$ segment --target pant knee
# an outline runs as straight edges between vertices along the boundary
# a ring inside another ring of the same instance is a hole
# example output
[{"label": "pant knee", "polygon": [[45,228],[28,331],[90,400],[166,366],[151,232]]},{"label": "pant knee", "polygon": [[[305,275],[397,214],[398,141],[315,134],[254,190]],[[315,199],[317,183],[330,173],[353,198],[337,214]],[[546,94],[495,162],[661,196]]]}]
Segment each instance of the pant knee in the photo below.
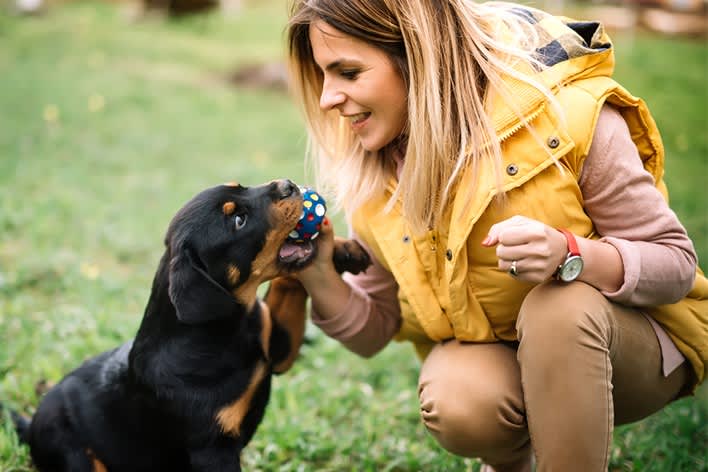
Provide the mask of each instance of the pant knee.
[{"label": "pant knee", "polygon": [[565,284],[552,281],[537,286],[529,292],[521,306],[517,321],[517,329],[519,341],[526,344],[532,343],[540,348],[562,347],[580,342],[584,339],[591,338],[598,343],[608,345],[611,333],[610,324],[612,323],[610,302],[596,289],[582,282],[576,282]]},{"label": "pant knee", "polygon": [[[466,457],[480,457],[488,463],[505,463],[528,455],[529,441],[520,383],[517,388],[514,380],[510,389],[508,384],[496,382],[497,378],[488,376],[471,379],[461,376],[457,379],[423,372],[419,386],[419,396],[422,420],[427,429],[443,448],[454,454]],[[470,375],[476,375],[473,368]]]},{"label": "pant knee", "polygon": [[472,399],[452,398],[445,394],[446,390],[444,386],[426,385],[420,389],[421,416],[425,426],[442,447],[454,454],[466,457],[480,457],[491,463],[499,462],[499,459],[510,459],[517,453],[521,457],[521,450],[528,444],[528,434],[524,413],[510,403],[508,397],[488,391],[477,395]]}]

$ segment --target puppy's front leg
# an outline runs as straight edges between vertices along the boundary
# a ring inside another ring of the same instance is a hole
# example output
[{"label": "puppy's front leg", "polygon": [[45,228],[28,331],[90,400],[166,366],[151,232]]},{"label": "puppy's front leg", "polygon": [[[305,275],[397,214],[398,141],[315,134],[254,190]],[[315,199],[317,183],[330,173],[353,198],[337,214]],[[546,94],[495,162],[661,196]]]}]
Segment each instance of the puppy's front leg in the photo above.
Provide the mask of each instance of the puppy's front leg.
[{"label": "puppy's front leg", "polygon": [[[296,278],[284,276],[272,280],[263,301],[268,307],[274,323],[274,336],[281,329],[287,333],[289,348],[283,359],[276,359],[272,370],[276,373],[283,373],[291,367],[297,356],[304,337],[306,316],[306,303],[308,295],[301,283]],[[281,347],[273,344],[282,342],[278,338],[273,339],[270,348],[272,352]]]},{"label": "puppy's front leg", "polygon": [[[283,361],[278,359],[282,356],[277,356],[273,369],[275,373],[281,373],[287,371],[295,361],[304,337],[306,314],[306,303],[308,295],[301,283],[293,277],[283,276],[272,280],[264,299],[274,323],[273,332],[273,340],[270,347],[271,352],[277,352],[281,343],[287,343],[278,334],[283,330],[287,332],[289,340],[288,352]],[[371,264],[371,259],[365,248],[353,240],[336,237],[333,255],[333,263],[338,273],[347,272],[357,274],[366,270]]]},{"label": "puppy's front leg", "polygon": [[335,236],[333,256],[333,262],[335,269],[338,273],[349,272],[353,274],[357,274],[364,271],[372,264],[371,259],[366,249],[358,242],[352,239],[347,239]]}]

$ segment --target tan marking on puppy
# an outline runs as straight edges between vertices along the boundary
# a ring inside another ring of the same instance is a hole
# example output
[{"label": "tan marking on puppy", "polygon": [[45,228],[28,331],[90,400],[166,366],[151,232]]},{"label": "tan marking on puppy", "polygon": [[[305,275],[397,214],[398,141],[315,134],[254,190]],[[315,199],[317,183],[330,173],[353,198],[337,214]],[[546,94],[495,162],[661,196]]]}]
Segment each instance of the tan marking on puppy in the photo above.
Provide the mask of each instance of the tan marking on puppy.
[{"label": "tan marking on puppy", "polygon": [[240,272],[238,268],[234,265],[229,265],[227,269],[227,280],[230,285],[231,286],[235,286],[238,284],[240,277]]},{"label": "tan marking on puppy", "polygon": [[93,472],[108,472],[106,466],[99,460],[95,458],[94,458],[92,463],[93,467]]},{"label": "tan marking on puppy", "polygon": [[222,209],[224,215],[228,216],[232,215],[235,211],[236,207],[236,203],[230,201],[223,204]]},{"label": "tan marking on puppy", "polygon": [[288,332],[290,339],[290,351],[287,357],[277,364],[273,365],[273,372],[282,373],[286,371],[292,366],[296,359],[303,341],[306,324],[306,303],[308,295],[301,283],[297,279],[290,277],[278,277],[272,281],[265,298],[264,303],[269,307],[272,320],[276,321]]},{"label": "tan marking on puppy", "polygon": [[92,468],[93,472],[108,472],[106,467],[97,457],[96,459],[95,453],[90,449],[86,449],[86,453],[91,461],[92,463]]},{"label": "tan marking on puppy", "polygon": [[263,248],[251,265],[251,272],[247,280],[233,292],[234,297],[241,303],[248,307],[250,313],[257,299],[257,288],[264,282],[276,276],[278,271],[277,264],[277,257],[280,246],[285,239],[276,232],[271,230],[268,234]]},{"label": "tan marking on puppy", "polygon": [[217,414],[216,418],[221,427],[223,432],[236,436],[240,436],[240,429],[242,421],[249,409],[251,401],[258,387],[267,374],[268,368],[267,364],[263,362],[259,362],[255,368],[247,388],[243,393],[236,401],[220,410]]},{"label": "tan marking on puppy", "polygon": [[225,186],[232,187],[236,187],[240,185],[236,182],[232,181],[222,184]]},{"label": "tan marking on puppy", "polygon": [[269,351],[270,345],[270,341],[272,330],[272,320],[269,307],[262,301],[259,301],[260,307],[262,327],[261,330],[261,343],[264,354],[268,360],[270,360]]},{"label": "tan marking on puppy", "polygon": [[235,290],[233,294],[241,303],[251,309],[256,301],[257,297],[257,288],[263,283],[279,275],[280,270],[277,262],[278,254],[280,248],[290,232],[294,228],[302,213],[302,202],[298,199],[286,199],[275,203],[270,213],[270,219],[273,229],[267,233],[263,248],[253,261],[251,267],[251,272],[246,282]]}]

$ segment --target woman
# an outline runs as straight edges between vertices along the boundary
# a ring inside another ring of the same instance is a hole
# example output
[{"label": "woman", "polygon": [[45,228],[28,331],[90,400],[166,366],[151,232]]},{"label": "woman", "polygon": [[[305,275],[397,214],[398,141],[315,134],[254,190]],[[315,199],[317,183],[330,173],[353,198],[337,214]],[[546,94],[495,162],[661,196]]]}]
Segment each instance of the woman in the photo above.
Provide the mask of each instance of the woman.
[{"label": "woman", "polygon": [[353,235],[369,249],[375,263],[365,274],[338,278],[331,262],[333,227],[323,228],[317,261],[297,276],[311,296],[314,323],[360,356],[372,356],[394,338],[412,341],[423,361],[418,384],[422,421],[439,443],[453,454],[483,459],[487,471],[527,471],[535,458],[539,470],[606,470],[613,426],[641,419],[681,396],[692,392],[705,375],[708,283],[697,267],[695,250],[681,223],[667,205],[663,180],[663,149],[657,128],[643,101],[631,95],[612,79],[613,46],[598,24],[566,21],[519,5],[497,3],[479,4],[466,0],[294,0],[287,31],[293,89],[304,110],[321,190],[331,192],[348,217]]}]

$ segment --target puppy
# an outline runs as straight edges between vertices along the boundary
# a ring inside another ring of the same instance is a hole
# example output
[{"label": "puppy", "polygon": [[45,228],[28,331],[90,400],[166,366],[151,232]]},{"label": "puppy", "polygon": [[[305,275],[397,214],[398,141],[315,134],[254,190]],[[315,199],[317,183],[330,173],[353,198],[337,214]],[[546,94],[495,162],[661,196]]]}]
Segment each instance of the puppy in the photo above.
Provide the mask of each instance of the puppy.
[{"label": "puppy", "polygon": [[[317,250],[313,243],[293,249],[285,239],[302,214],[302,197],[297,186],[286,179],[251,188],[235,185],[222,185],[202,191],[180,209],[169,225],[165,241],[166,248],[159,264],[141,325],[133,340],[88,360],[47,392],[31,420],[14,416],[20,439],[29,444],[33,463],[42,472],[119,472],[240,471],[240,456],[262,419],[269,397],[272,374],[287,371],[296,357],[304,333],[306,292],[288,273],[306,266]],[[334,260],[339,271],[361,272],[370,264],[369,256],[358,244],[337,239]],[[258,286],[272,280],[263,302],[256,297]]]}]

